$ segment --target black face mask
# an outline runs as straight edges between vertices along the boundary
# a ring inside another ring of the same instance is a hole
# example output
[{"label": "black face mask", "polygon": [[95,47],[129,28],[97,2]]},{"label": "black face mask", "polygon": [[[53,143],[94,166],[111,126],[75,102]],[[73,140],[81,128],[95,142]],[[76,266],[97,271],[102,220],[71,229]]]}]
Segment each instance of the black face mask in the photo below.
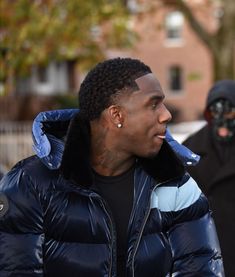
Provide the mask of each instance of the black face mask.
[{"label": "black face mask", "polygon": [[[235,108],[228,99],[219,99],[218,100],[214,102],[209,106],[208,111],[209,116],[210,120],[209,121],[212,127],[212,130],[214,138],[218,141],[223,142],[230,142],[235,136]],[[234,115],[230,114],[234,113]]]}]

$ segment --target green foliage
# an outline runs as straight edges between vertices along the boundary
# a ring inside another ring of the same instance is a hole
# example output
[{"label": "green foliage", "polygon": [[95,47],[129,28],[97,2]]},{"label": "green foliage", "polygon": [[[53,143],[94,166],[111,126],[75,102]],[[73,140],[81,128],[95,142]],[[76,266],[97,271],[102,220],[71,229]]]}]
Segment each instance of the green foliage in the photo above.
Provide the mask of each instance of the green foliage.
[{"label": "green foliage", "polygon": [[56,109],[65,109],[78,108],[78,96],[76,95],[72,95],[68,94],[66,95],[59,95],[55,97],[54,101],[55,103]]},{"label": "green foliage", "polygon": [[[107,0],[36,0],[17,0],[7,1],[1,0],[0,42],[0,50],[1,56],[0,67],[4,70],[1,74],[1,79],[4,79],[10,70],[15,75],[27,74],[29,69],[32,64],[47,64],[50,60],[77,59],[86,67],[90,66],[103,58],[104,51],[110,43],[110,35],[114,30],[116,39],[113,41],[112,46],[128,45],[128,41],[130,38],[127,21],[127,13],[120,0],[113,1]],[[99,35],[93,33],[94,27],[100,30]],[[122,25],[117,29],[117,22]]]}]

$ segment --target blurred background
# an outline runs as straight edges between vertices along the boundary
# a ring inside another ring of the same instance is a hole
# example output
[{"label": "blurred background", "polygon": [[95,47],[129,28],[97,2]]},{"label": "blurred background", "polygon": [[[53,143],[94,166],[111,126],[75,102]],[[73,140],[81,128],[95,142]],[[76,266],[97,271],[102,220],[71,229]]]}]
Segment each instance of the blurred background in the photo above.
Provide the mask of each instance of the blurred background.
[{"label": "blurred background", "polygon": [[174,135],[180,142],[205,124],[202,116],[207,93],[214,81],[222,79],[235,79],[235,0],[108,0],[10,0],[0,0],[0,145],[0,170],[4,171],[12,166],[19,160],[32,154],[31,125],[34,118],[40,111],[77,107],[77,95],[80,84],[89,69],[98,62],[113,57],[130,57],[137,58],[149,65],[161,83],[166,95],[166,104],[173,116],[170,128]]}]

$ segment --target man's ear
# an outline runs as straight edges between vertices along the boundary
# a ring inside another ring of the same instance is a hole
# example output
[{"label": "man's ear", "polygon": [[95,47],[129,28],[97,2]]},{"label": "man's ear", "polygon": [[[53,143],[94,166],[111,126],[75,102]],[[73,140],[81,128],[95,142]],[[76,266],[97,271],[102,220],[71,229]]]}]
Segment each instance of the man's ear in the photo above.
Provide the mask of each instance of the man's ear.
[{"label": "man's ear", "polygon": [[117,105],[111,105],[111,106],[107,108],[107,116],[110,122],[117,127],[118,126],[123,125],[124,119],[124,115],[123,111],[121,107]]}]

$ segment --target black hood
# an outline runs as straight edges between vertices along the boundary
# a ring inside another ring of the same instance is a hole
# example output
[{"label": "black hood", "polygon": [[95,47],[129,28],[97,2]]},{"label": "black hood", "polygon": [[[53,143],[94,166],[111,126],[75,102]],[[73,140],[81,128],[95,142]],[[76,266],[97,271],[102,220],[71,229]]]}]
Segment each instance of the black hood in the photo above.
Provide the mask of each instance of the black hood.
[{"label": "black hood", "polygon": [[216,82],[212,88],[210,90],[208,94],[206,105],[206,109],[216,100],[221,98],[228,99],[235,107],[235,81],[231,80],[222,80],[217,82]]}]

